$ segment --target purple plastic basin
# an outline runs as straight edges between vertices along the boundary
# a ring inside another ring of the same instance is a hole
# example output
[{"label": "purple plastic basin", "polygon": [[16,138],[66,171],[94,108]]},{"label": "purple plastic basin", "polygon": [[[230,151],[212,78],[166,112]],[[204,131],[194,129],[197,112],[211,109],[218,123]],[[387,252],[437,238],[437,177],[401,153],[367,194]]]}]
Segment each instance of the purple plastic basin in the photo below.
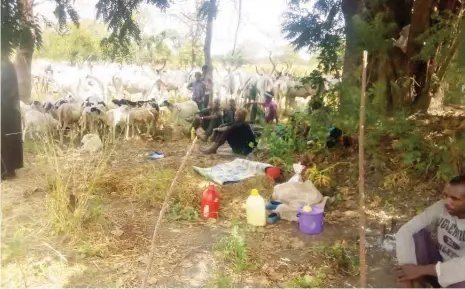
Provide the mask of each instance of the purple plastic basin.
[{"label": "purple plastic basin", "polygon": [[304,212],[300,207],[297,215],[299,219],[299,229],[302,233],[313,235],[321,233],[323,230],[323,217],[324,209],[319,206],[312,206],[312,212]]}]

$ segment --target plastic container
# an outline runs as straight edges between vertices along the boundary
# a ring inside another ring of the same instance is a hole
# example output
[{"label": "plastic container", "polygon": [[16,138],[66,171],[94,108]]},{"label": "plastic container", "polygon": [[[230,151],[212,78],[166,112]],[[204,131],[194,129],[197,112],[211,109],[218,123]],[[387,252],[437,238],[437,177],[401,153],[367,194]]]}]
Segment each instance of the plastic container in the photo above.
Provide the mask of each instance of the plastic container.
[{"label": "plastic container", "polygon": [[277,223],[280,219],[279,215],[275,213],[270,213],[272,214],[269,214],[267,218],[268,224],[273,224]]},{"label": "plastic container", "polygon": [[265,206],[265,201],[259,194],[257,189],[252,189],[251,193],[246,202],[246,207],[247,223],[253,226],[265,226],[267,221],[266,211]]},{"label": "plastic container", "polygon": [[299,208],[297,216],[299,219],[298,224],[299,222],[299,230],[306,234],[313,235],[321,233],[323,230],[323,217],[324,209],[319,206],[311,206],[312,210],[313,211],[307,212],[304,211],[303,208]]},{"label": "plastic container", "polygon": [[265,172],[267,175],[275,180],[280,176],[281,172],[281,170],[279,168],[275,167],[269,167],[265,169]]},{"label": "plastic container", "polygon": [[218,218],[220,202],[220,196],[216,189],[215,185],[211,184],[203,194],[201,198],[201,217],[205,219],[216,219]]},{"label": "plastic container", "polygon": [[193,141],[195,139],[196,135],[196,131],[193,126],[191,129],[191,140]]}]

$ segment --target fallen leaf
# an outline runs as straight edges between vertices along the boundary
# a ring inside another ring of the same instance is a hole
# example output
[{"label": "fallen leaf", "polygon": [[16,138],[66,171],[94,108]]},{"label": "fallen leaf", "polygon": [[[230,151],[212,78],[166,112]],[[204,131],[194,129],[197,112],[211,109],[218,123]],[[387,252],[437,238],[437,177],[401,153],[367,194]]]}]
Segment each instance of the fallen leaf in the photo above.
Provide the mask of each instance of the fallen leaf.
[{"label": "fallen leaf", "polygon": [[119,228],[117,228],[113,230],[112,229],[111,234],[112,234],[117,237],[120,237],[124,232]]}]

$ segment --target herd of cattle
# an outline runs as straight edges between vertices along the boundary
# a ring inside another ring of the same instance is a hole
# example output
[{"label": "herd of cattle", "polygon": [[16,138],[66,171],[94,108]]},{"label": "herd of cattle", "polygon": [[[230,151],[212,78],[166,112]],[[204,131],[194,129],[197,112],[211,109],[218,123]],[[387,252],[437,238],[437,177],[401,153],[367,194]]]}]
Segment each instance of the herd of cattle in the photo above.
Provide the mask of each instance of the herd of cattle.
[{"label": "herd of cattle", "polygon": [[[64,133],[67,128],[75,135],[89,133],[103,133],[107,127],[114,141],[117,127],[121,125],[128,139],[131,127],[133,138],[136,130],[140,133],[140,124],[146,126],[148,134],[153,134],[167,110],[171,111],[172,118],[177,124],[191,118],[198,110],[196,103],[190,100],[176,103],[169,103],[167,98],[183,96],[189,100],[191,92],[187,90],[187,85],[194,80],[195,71],[163,70],[164,66],[158,69],[147,66],[104,64],[96,64],[77,67],[61,63],[52,63],[44,61],[38,61],[33,64],[31,72],[33,81],[33,90],[36,95],[45,96],[45,101],[41,102],[35,100],[28,104],[21,102],[23,130],[23,138],[27,137],[33,138],[45,132],[60,132],[60,143],[63,143]],[[214,97],[219,97],[223,103],[232,98],[240,105],[246,101],[253,86],[257,87],[258,101],[263,101],[265,91],[273,91],[279,105],[287,103],[298,98],[306,98],[315,92],[309,85],[301,85],[284,72],[261,73],[253,74],[240,71],[228,72],[215,69],[213,75]]]},{"label": "herd of cattle", "polygon": [[[60,97],[70,93],[74,98],[82,101],[89,97],[103,101],[109,101],[114,98],[120,99],[124,97],[133,101],[141,100],[156,99],[159,103],[171,95],[177,95],[190,96],[187,85],[193,81],[195,70],[188,71],[176,70],[164,70],[165,66],[154,68],[148,65],[143,66],[129,65],[120,65],[112,63],[90,64],[77,67],[62,63],[52,63],[45,61],[38,61],[33,64],[31,73],[33,78],[34,90],[39,94],[59,93]],[[256,86],[259,99],[263,101],[265,91],[273,91],[276,98],[280,105],[290,103],[298,97],[306,98],[316,92],[308,85],[302,85],[285,72],[273,70],[269,73],[260,73],[256,67],[256,74],[238,70],[230,72],[225,69],[213,69],[213,96],[218,97],[223,101],[233,97],[239,105],[247,99],[251,87]]]}]

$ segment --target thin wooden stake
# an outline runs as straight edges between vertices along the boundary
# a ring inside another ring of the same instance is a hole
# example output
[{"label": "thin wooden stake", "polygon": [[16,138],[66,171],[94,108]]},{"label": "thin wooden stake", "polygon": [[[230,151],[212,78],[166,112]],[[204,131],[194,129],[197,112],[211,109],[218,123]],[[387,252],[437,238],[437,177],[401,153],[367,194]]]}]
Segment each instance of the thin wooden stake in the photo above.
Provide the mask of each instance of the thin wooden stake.
[{"label": "thin wooden stake", "polygon": [[153,231],[151,246],[148,263],[146,269],[142,285],[142,288],[145,288],[149,275],[150,275],[156,243],[156,237],[158,232],[161,225],[162,220],[166,210],[167,210],[169,201],[174,187],[181,172],[185,166],[185,164],[192,151],[197,140],[197,137],[196,137],[189,148],[185,155],[179,168],[167,192],[161,209],[156,223],[154,229],[154,233]]},{"label": "thin wooden stake", "polygon": [[359,247],[360,269],[360,284],[361,288],[367,288],[367,277],[366,254],[365,225],[366,227],[365,204],[365,192],[364,187],[365,183],[364,176],[364,135],[366,96],[366,80],[367,56],[367,51],[363,51],[363,61],[362,84],[361,97],[360,112],[359,135],[359,178],[358,182],[359,190],[359,213],[360,217],[359,222]]}]

